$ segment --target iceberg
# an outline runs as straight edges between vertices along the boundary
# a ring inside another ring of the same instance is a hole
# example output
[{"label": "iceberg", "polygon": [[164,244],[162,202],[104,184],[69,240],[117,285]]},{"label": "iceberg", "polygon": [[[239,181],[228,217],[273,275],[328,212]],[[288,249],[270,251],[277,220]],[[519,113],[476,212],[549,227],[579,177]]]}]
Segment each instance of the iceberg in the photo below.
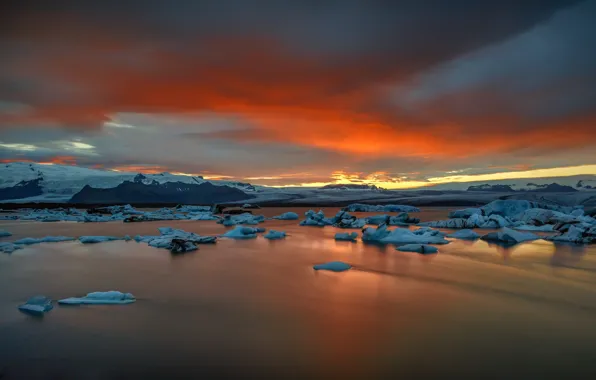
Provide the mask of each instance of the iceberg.
[{"label": "iceberg", "polygon": [[421,210],[416,207],[405,205],[372,205],[356,203],[348,206],[344,208],[345,211],[354,212],[418,212]]},{"label": "iceberg", "polygon": [[271,240],[275,240],[284,239],[286,236],[286,232],[273,230],[269,230],[264,236],[264,238]]},{"label": "iceberg", "polygon": [[182,205],[177,205],[176,208],[178,212],[184,212],[188,213],[193,212],[210,212],[211,210],[211,206],[202,206]]},{"label": "iceberg", "polygon": [[134,237],[134,241],[146,243],[150,246],[158,248],[168,249],[174,253],[186,252],[197,249],[196,244],[204,244],[215,243],[217,238],[213,236],[201,236],[194,233],[168,227],[160,227],[158,230],[160,234],[159,236],[144,236],[138,235]]},{"label": "iceberg", "polygon": [[300,222],[300,226],[320,226],[333,225],[333,221],[326,217],[321,209],[317,214],[312,210],[310,210],[305,213],[306,219]]},{"label": "iceberg", "polygon": [[274,218],[272,219],[283,220],[296,220],[300,217],[299,216],[297,213],[293,212],[287,212],[277,216],[272,217]]},{"label": "iceberg", "polygon": [[412,231],[402,228],[398,228],[393,230],[386,236],[380,240],[381,243],[390,244],[449,244],[448,240],[444,239],[443,234],[437,230],[420,230]]},{"label": "iceberg", "polygon": [[385,223],[385,224],[389,224],[389,215],[377,215],[366,218],[367,224],[374,225],[379,225]]},{"label": "iceberg", "polygon": [[255,215],[248,213],[241,213],[243,214],[230,215],[230,214],[226,215],[221,219],[216,222],[219,224],[223,224],[224,226],[245,225],[256,225],[265,221],[265,217],[261,215]]},{"label": "iceberg", "polygon": [[562,233],[558,235],[552,236],[547,237],[546,240],[557,242],[565,242],[579,244],[589,244],[596,243],[596,225],[591,226],[581,225],[571,225],[566,232]]},{"label": "iceberg", "polygon": [[437,253],[439,249],[433,246],[421,244],[407,244],[397,247],[396,249],[400,251],[409,252],[415,252],[423,254],[428,254]]},{"label": "iceberg", "polygon": [[0,230],[0,237],[7,237],[12,236],[12,233],[9,232],[5,230]]},{"label": "iceberg", "polygon": [[420,226],[425,226],[437,228],[459,229],[468,228],[466,229],[475,228],[501,228],[511,226],[513,222],[509,219],[497,214],[488,216],[484,216],[479,214],[473,214],[468,219],[462,218],[455,218],[443,220],[419,223]]},{"label": "iceberg", "polygon": [[387,230],[387,224],[382,224],[376,228],[370,227],[367,228],[362,231],[362,241],[367,242],[379,242],[390,234],[390,231]]},{"label": "iceberg", "polygon": [[249,239],[256,238],[258,233],[264,232],[266,230],[263,228],[257,228],[237,226],[233,229],[223,234],[222,237],[230,238],[235,239]]},{"label": "iceberg", "polygon": [[20,311],[31,314],[41,316],[45,313],[53,309],[52,301],[50,298],[40,295],[29,298],[26,303],[19,305],[18,308]]},{"label": "iceberg", "polygon": [[62,299],[57,302],[60,304],[72,305],[91,304],[109,305],[116,304],[129,304],[135,302],[136,298],[130,293],[124,293],[117,291],[109,291],[105,292],[95,292],[89,293],[83,297],[73,297]]},{"label": "iceberg", "polygon": [[195,243],[183,239],[177,238],[173,238],[170,242],[168,247],[167,247],[170,251],[172,253],[176,254],[190,252],[198,249],[198,248]]},{"label": "iceberg", "polygon": [[14,244],[25,245],[29,245],[43,243],[71,241],[73,241],[76,239],[74,237],[60,236],[45,236],[47,237],[39,238],[31,238],[31,237],[20,239],[14,242]]},{"label": "iceberg", "polygon": [[201,220],[218,220],[221,218],[219,217],[214,215],[210,212],[192,212],[187,214],[188,219],[196,221]]},{"label": "iceberg", "polygon": [[332,261],[334,262],[329,262],[327,263],[314,265],[313,268],[315,270],[326,270],[336,272],[340,272],[345,271],[351,269],[351,265],[343,262],[337,261]]},{"label": "iceberg", "polygon": [[84,244],[92,244],[110,241],[121,240],[123,240],[123,238],[116,237],[112,236],[81,236],[80,238],[79,236],[79,241]]},{"label": "iceberg", "polygon": [[349,233],[336,233],[335,236],[335,240],[344,241],[350,241],[355,242],[358,236],[358,233],[356,232],[353,232]]},{"label": "iceberg", "polygon": [[493,242],[502,244],[507,245],[514,245],[523,242],[536,240],[541,238],[535,234],[529,233],[520,232],[509,228],[504,228],[501,230],[496,232],[492,232],[485,235],[481,237],[481,239],[489,242]]},{"label": "iceberg", "polygon": [[14,244],[11,242],[0,242],[0,252],[5,253],[11,253],[15,251],[23,248],[22,245],[18,245]]},{"label": "iceberg", "polygon": [[474,240],[480,238],[480,235],[474,231],[470,229],[462,229],[446,236],[448,237],[465,240]]},{"label": "iceberg", "polygon": [[524,200],[513,200],[509,199],[507,200],[495,200],[484,206],[481,208],[483,215],[491,215],[495,214],[516,219],[519,219],[519,216],[527,210],[535,208],[551,210],[567,213],[571,213],[575,208],[536,202]]},{"label": "iceberg", "polygon": [[420,222],[420,218],[414,218],[409,216],[409,214],[405,212],[402,212],[395,216],[390,216],[387,223],[389,225],[402,226],[406,226],[412,224],[416,224]]},{"label": "iceberg", "polygon": [[472,216],[473,215],[482,215],[482,210],[479,208],[465,208],[467,209],[462,209],[453,211],[449,213],[448,217],[451,219],[456,218],[462,218],[466,219]]}]

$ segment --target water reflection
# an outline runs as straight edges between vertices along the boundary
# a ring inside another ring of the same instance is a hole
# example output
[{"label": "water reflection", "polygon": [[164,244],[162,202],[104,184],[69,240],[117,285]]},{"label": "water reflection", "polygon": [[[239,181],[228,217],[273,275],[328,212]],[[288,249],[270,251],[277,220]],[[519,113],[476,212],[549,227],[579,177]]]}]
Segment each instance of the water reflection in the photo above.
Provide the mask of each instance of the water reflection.
[{"label": "water reflection", "polygon": [[[281,377],[299,370],[315,377],[373,378],[426,373],[445,375],[456,368],[481,378],[488,370],[497,377],[509,376],[511,368],[502,364],[521,357],[530,369],[543,369],[547,375],[563,368],[569,375],[581,364],[594,373],[596,358],[592,346],[596,338],[593,322],[596,315],[596,247],[582,247],[538,241],[507,248],[481,241],[451,240],[450,244],[439,246],[439,254],[427,255],[396,251],[395,246],[334,241],[336,228],[299,227],[296,222],[267,221],[264,227],[288,232],[287,239],[272,242],[261,237],[246,241],[222,240],[213,245],[201,245],[199,250],[176,256],[143,244],[119,241],[85,247],[77,242],[31,246],[10,256],[0,254],[0,368],[9,366],[17,378],[28,378],[31,360],[39,358],[74,377],[89,377],[88,368],[105,369],[120,373],[125,370],[171,368],[241,368],[247,376],[258,369],[261,378],[269,370]],[[24,236],[156,234],[157,227],[170,226],[205,235],[222,233],[225,228],[212,222],[168,222],[125,224],[121,223],[84,224],[60,223],[0,225],[15,234],[15,240]],[[56,308],[40,321],[33,321],[15,310],[17,305],[36,293],[58,298],[111,289],[133,292],[140,300],[135,304],[124,308],[97,307]],[[311,265],[334,260],[349,262],[355,269],[344,273],[314,272]],[[445,217],[449,209],[433,210],[431,216],[421,212],[422,219]],[[273,216],[289,209],[263,210]]]}]

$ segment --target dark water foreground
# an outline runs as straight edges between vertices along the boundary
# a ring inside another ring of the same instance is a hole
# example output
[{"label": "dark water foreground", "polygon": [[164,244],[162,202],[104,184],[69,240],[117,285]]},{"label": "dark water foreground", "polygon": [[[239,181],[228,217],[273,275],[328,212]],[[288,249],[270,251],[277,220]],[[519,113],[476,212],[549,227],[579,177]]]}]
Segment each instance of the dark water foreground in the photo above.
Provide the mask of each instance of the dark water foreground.
[{"label": "dark water foreground", "polygon": [[[452,375],[501,379],[595,378],[596,372],[596,247],[577,247],[538,241],[507,249],[481,242],[456,241],[441,247],[438,255],[425,256],[397,251],[393,248],[334,241],[335,228],[298,227],[296,221],[267,221],[261,226],[288,231],[287,240],[270,242],[261,237],[247,241],[220,240],[215,246],[201,246],[200,251],[181,256],[133,242],[113,242],[84,246],[76,242],[36,245],[0,258],[0,379],[277,378],[375,379],[380,378],[445,378]],[[156,227],[168,225],[203,234],[219,234],[225,228],[212,222],[133,223],[64,223],[0,222],[0,227],[15,233],[11,240],[27,236],[157,234]],[[18,313],[16,306],[34,294],[44,294],[55,299],[112,289],[134,293],[140,300],[129,306],[57,307],[41,319]],[[356,269],[343,273],[313,272],[312,264],[338,259],[353,264]],[[446,208],[423,211],[423,220],[445,217]],[[286,210],[267,210],[263,212],[273,215]]]}]

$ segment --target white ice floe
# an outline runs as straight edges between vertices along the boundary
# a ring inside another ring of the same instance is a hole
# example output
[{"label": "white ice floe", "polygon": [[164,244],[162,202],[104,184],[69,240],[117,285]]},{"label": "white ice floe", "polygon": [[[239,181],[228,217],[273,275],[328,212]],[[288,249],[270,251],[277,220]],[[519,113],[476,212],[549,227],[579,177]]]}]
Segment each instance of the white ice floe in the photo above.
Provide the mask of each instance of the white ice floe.
[{"label": "white ice floe", "polygon": [[249,239],[256,238],[258,233],[265,232],[265,228],[254,228],[250,227],[236,226],[235,228],[223,234],[222,237],[230,238],[235,239]]},{"label": "white ice floe", "polygon": [[405,205],[372,205],[356,203],[343,208],[347,211],[352,212],[417,212],[421,211],[417,207]]},{"label": "white ice floe", "polygon": [[407,245],[398,246],[396,249],[400,251],[409,252],[415,252],[423,254],[428,254],[437,253],[439,249],[433,246],[422,244],[405,244]]},{"label": "white ice floe", "polygon": [[14,244],[11,242],[0,242],[0,252],[5,253],[11,253],[15,251],[16,250],[22,249],[23,247],[22,245],[18,245]]},{"label": "white ice floe", "polygon": [[489,242],[500,243],[506,245],[513,245],[518,243],[540,239],[540,237],[532,233],[524,232],[517,231],[509,228],[504,228],[499,231],[489,233],[481,237],[481,239]]},{"label": "white ice floe", "polygon": [[119,240],[123,240],[125,239],[121,237],[109,236],[81,236],[80,238],[79,236],[79,241],[84,244],[90,244]]},{"label": "white ice floe", "polygon": [[344,241],[351,241],[355,242],[358,237],[358,233],[356,232],[353,232],[349,233],[336,233],[335,236],[335,240]]},{"label": "white ice floe", "polygon": [[0,237],[7,237],[12,236],[12,233],[9,232],[5,230],[0,230]]},{"label": "white ice floe", "polygon": [[451,234],[447,235],[447,237],[465,240],[474,240],[480,238],[480,235],[474,231],[470,229],[462,229]]},{"label": "white ice floe", "polygon": [[287,212],[277,216],[272,217],[274,218],[272,219],[283,220],[296,220],[300,217],[299,216],[297,213],[293,212]]},{"label": "white ice floe", "polygon": [[286,232],[282,231],[270,230],[264,236],[264,238],[271,240],[275,240],[284,239],[286,236]]},{"label": "white ice floe", "polygon": [[52,301],[50,298],[43,296],[40,295],[29,298],[26,303],[19,305],[18,308],[21,311],[32,314],[37,315],[42,315],[47,312],[53,309]]},{"label": "white ice floe", "polygon": [[343,262],[337,261],[332,261],[334,262],[329,262],[327,263],[314,265],[313,268],[315,270],[326,270],[336,272],[340,272],[345,271],[351,269],[351,265]]},{"label": "white ice floe", "polygon": [[224,226],[245,225],[256,225],[265,221],[265,217],[261,215],[255,215],[248,213],[241,213],[243,214],[231,215],[226,215],[216,223],[223,224]]},{"label": "white ice floe", "polygon": [[106,292],[95,292],[89,293],[83,297],[73,297],[59,300],[58,303],[61,304],[73,305],[88,304],[99,304],[103,305],[122,304],[129,304],[135,302],[136,298],[130,293],[124,293],[117,291],[108,291]]},{"label": "white ice floe", "polygon": [[74,237],[60,236],[47,236],[40,238],[31,238],[31,237],[20,239],[14,242],[14,244],[25,245],[29,245],[43,243],[50,243],[70,241],[74,241],[75,239]]}]

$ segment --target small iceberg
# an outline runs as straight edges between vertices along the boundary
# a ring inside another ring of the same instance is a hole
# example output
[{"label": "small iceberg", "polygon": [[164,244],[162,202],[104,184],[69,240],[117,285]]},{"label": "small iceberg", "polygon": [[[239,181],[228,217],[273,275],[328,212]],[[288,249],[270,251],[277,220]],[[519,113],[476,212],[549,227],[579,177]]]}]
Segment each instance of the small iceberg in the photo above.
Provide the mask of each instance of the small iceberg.
[{"label": "small iceberg", "polygon": [[409,252],[415,252],[423,254],[430,254],[437,253],[439,249],[433,246],[422,244],[407,244],[397,247],[396,249],[400,251]]},{"label": "small iceberg", "polygon": [[39,316],[41,316],[45,313],[53,309],[52,300],[49,298],[44,296],[38,295],[28,299],[27,302],[18,306],[18,309],[23,312]]},{"label": "small iceberg", "polygon": [[210,212],[192,212],[187,214],[188,219],[191,220],[195,221],[204,220],[218,220],[221,218],[214,215]]},{"label": "small iceberg", "polygon": [[260,223],[264,222],[265,218],[263,215],[254,215],[250,213],[243,213],[241,214],[227,214],[221,219],[216,222],[219,224],[223,224],[224,226],[245,225],[256,225]]},{"label": "small iceberg", "polygon": [[182,253],[198,249],[195,245],[202,244],[215,243],[217,238],[213,236],[201,236],[194,233],[168,227],[160,227],[158,230],[161,236],[144,236],[138,235],[133,238],[137,242],[142,242],[146,243],[150,246],[157,248],[169,249],[173,253]]},{"label": "small iceberg", "polygon": [[79,236],[79,241],[84,244],[92,244],[110,241],[121,240],[123,240],[123,238],[111,236],[81,236],[80,238]]},{"label": "small iceberg", "polygon": [[0,252],[5,253],[12,253],[16,250],[18,250],[23,248],[22,245],[18,245],[14,244],[11,242],[0,242]]},{"label": "small iceberg", "polygon": [[348,270],[352,268],[353,267],[349,264],[343,262],[337,261],[332,261],[334,262],[329,262],[327,263],[314,265],[313,268],[315,270],[326,270],[336,272],[340,272]]},{"label": "small iceberg", "polygon": [[306,219],[299,223],[300,226],[317,226],[322,227],[328,225],[334,225],[334,220],[326,218],[322,210],[316,213],[312,210],[310,210],[305,213]]},{"label": "small iceberg", "polygon": [[269,230],[267,234],[264,235],[264,238],[271,240],[275,240],[284,239],[286,236],[286,232],[273,230]]},{"label": "small iceberg", "polygon": [[464,229],[457,231],[454,233],[447,235],[447,237],[464,240],[475,240],[481,237],[480,236],[477,232],[476,232],[470,229]]},{"label": "small iceberg", "polygon": [[517,230],[528,231],[550,232],[554,231],[553,227],[555,226],[549,224],[538,226],[534,225],[530,225],[524,224],[525,225],[514,226],[513,228]]},{"label": "small iceberg", "polygon": [[356,232],[353,232],[349,233],[336,233],[335,236],[335,240],[342,241],[350,241],[355,242],[358,237],[358,233]]},{"label": "small iceberg", "polygon": [[63,299],[58,301],[59,304],[73,305],[90,304],[108,305],[117,304],[129,304],[135,302],[136,298],[130,293],[124,293],[117,291],[109,291],[105,292],[95,292],[89,293],[83,297],[74,297]]},{"label": "small iceberg", "polygon": [[173,238],[175,239],[171,239],[169,246],[167,247],[170,251],[172,253],[176,254],[189,252],[197,250],[198,248],[195,243],[194,243],[190,241],[178,238]]},{"label": "small iceberg", "polygon": [[237,226],[233,229],[223,234],[222,237],[230,238],[235,239],[249,239],[256,238],[258,233],[265,232],[265,228],[257,228]]},{"label": "small iceberg", "polygon": [[465,208],[467,209],[462,209],[453,211],[449,213],[448,217],[451,219],[456,218],[463,218],[467,219],[473,215],[479,214],[477,215],[482,215],[482,210],[479,208]]},{"label": "small iceberg", "polygon": [[546,238],[546,240],[558,242],[565,242],[579,244],[589,244],[596,243],[596,225],[591,226],[581,225],[571,225],[565,232],[555,236],[550,236]]},{"label": "small iceberg", "polygon": [[297,213],[293,212],[287,212],[277,216],[272,217],[274,218],[272,219],[283,220],[296,220],[300,217],[299,216]]},{"label": "small iceberg", "polygon": [[9,232],[5,230],[0,230],[0,237],[7,237],[12,236],[12,233]]},{"label": "small iceberg", "polygon": [[51,243],[69,241],[74,241],[75,239],[74,237],[60,236],[45,236],[47,237],[39,238],[25,238],[15,241],[14,244],[25,245],[29,245],[43,243]]},{"label": "small iceberg", "polygon": [[387,230],[387,226],[383,224],[376,229],[370,227],[364,230],[362,240],[372,242],[377,242],[385,244],[447,244],[450,242],[444,239],[442,232],[428,228],[421,228],[415,231],[411,231],[403,228],[397,228],[391,231]]},{"label": "small iceberg", "polygon": [[501,230],[496,232],[492,232],[485,235],[481,237],[481,239],[490,242],[498,243],[506,245],[514,245],[523,242],[536,240],[541,238],[534,234],[521,232],[508,228],[504,228]]}]

